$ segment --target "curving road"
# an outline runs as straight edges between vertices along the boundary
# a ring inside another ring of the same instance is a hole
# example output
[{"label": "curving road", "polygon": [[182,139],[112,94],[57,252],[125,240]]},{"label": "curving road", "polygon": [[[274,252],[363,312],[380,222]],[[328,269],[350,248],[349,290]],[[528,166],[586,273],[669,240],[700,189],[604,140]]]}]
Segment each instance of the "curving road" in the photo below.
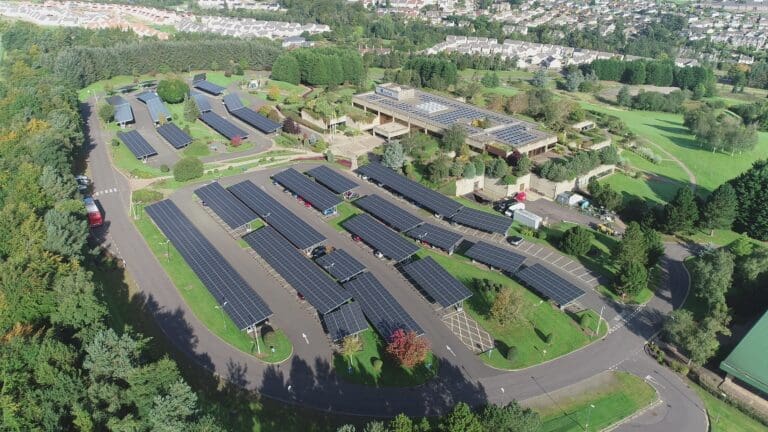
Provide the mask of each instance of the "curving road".
[{"label": "curving road", "polygon": [[[688,277],[681,260],[689,253],[682,245],[668,243],[664,266],[666,272],[664,285],[645,307],[630,311],[605,302],[611,331],[605,338],[569,355],[520,371],[501,371],[489,368],[461,344],[435,316],[425,301],[417,302],[413,293],[390,288],[404,283],[391,266],[366,254],[358,254],[369,268],[426,330],[441,361],[439,377],[422,386],[413,388],[375,388],[351,384],[337,378],[332,369],[332,350],[313,313],[299,311],[294,297],[282,289],[258,290],[276,313],[273,322],[290,336],[294,345],[294,356],[282,365],[266,365],[230,346],[213,334],[193,315],[130,220],[130,188],[128,180],[113,168],[97,116],[84,104],[82,117],[87,119],[89,142],[89,167],[105,216],[106,224],[96,234],[103,245],[123,259],[128,270],[137,282],[146,304],[170,340],[202,366],[224,378],[274,399],[338,413],[368,416],[390,416],[402,412],[415,416],[440,414],[457,402],[464,401],[475,405],[486,402],[503,403],[513,400],[523,400],[573,384],[609,369],[627,371],[644,378],[657,389],[662,403],[618,428],[622,430],[697,432],[707,430],[706,415],[698,398],[674,373],[660,366],[643,351],[644,343],[658,332],[663,317],[682,302],[687,291]],[[231,246],[235,244],[191,198],[192,188],[188,187],[173,194],[172,198],[225,257],[249,280],[267,281],[271,278],[244,249]],[[350,249],[358,246],[320,220],[315,214],[304,219],[329,238],[332,244]],[[242,178],[256,178],[253,173],[224,179],[228,185]],[[298,205],[283,194],[276,194],[284,205]],[[302,333],[308,336],[305,344]]]}]

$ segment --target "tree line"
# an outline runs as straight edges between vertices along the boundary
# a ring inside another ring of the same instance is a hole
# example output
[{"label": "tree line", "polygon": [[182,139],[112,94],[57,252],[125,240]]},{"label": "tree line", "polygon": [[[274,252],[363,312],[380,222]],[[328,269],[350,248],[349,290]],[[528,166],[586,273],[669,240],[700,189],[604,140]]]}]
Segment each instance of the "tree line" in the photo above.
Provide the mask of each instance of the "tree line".
[{"label": "tree line", "polygon": [[616,164],[619,160],[618,152],[614,146],[609,146],[596,151],[584,151],[575,153],[573,156],[565,159],[549,159],[538,167],[538,174],[542,177],[555,182],[573,179],[588,172],[602,164]]},{"label": "tree line", "polygon": [[433,57],[441,59],[450,60],[456,67],[459,71],[467,69],[492,70],[496,71],[503,70],[510,70],[516,68],[516,60],[512,58],[504,58],[499,54],[495,54],[491,56],[485,55],[454,52],[428,55],[418,54],[412,54],[408,52],[398,51],[391,51],[386,54],[380,54],[369,52],[364,54],[364,62],[367,66],[388,69],[398,69],[408,62],[411,57]]},{"label": "tree line", "polygon": [[703,106],[686,112],[684,116],[684,124],[696,138],[701,147],[714,152],[721,151],[732,155],[754,149],[758,141],[758,137],[755,125],[745,125],[742,119],[726,112],[719,112],[707,106]]},{"label": "tree line", "polygon": [[333,86],[347,83],[362,85],[366,78],[366,70],[364,69],[361,56],[353,49],[335,48],[307,49],[299,49],[283,53],[277,58],[272,66],[271,78],[295,84],[303,83],[315,86]]},{"label": "tree line", "polygon": [[710,68],[699,66],[679,67],[669,60],[639,60],[627,61],[614,58],[615,59],[598,59],[582,67],[587,72],[594,72],[600,80],[616,81],[633,85],[646,84],[664,87],[673,86],[692,91],[694,95],[711,96],[716,93],[716,77]]}]

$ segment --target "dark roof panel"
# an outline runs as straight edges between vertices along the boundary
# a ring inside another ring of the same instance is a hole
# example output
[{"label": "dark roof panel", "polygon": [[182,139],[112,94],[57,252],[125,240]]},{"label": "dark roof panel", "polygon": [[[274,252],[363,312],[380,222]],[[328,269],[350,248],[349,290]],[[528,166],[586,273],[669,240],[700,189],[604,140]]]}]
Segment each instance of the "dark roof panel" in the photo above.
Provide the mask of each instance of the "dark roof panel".
[{"label": "dark roof panel", "polygon": [[559,305],[564,307],[584,295],[586,292],[571,282],[563,278],[540,264],[534,264],[516,273],[516,277],[526,285],[550,299]]},{"label": "dark roof panel", "polygon": [[409,230],[423,223],[421,219],[396,205],[375,194],[371,194],[363,197],[354,201],[354,204],[383,222],[394,229],[401,232]]},{"label": "dark roof panel", "polygon": [[441,306],[445,308],[452,306],[463,301],[472,296],[471,291],[449,273],[431,257],[426,257],[408,264],[403,267],[403,271],[434,300]]},{"label": "dark roof panel", "polygon": [[204,79],[202,80],[196,81],[193,83],[193,87],[200,90],[213,95],[219,95],[223,93],[225,89],[224,87],[214,84]]},{"label": "dark roof panel", "polygon": [[342,249],[336,249],[328,254],[320,257],[316,259],[317,264],[319,265],[341,283],[365,271],[365,266]]},{"label": "dark roof panel", "polygon": [[248,133],[239,128],[227,120],[211,111],[200,114],[200,120],[223,136],[230,140],[238,137],[245,140],[248,136]]},{"label": "dark roof panel", "polygon": [[397,262],[403,261],[419,251],[419,247],[383,225],[367,214],[361,214],[351,217],[342,223],[344,228],[361,238],[364,242],[383,254],[385,256]]},{"label": "dark roof panel", "polygon": [[359,186],[357,183],[349,179],[343,175],[325,165],[320,165],[307,171],[306,174],[315,179],[319,183],[338,194],[345,193]]},{"label": "dark roof panel", "polygon": [[503,248],[481,241],[479,241],[472,246],[466,251],[465,255],[474,260],[485,264],[489,266],[506,272],[511,274],[516,272],[525,260],[524,256]]},{"label": "dark roof panel", "polygon": [[453,252],[454,248],[462,241],[462,236],[457,233],[429,223],[425,223],[406,232],[405,235],[424,244],[436,247],[448,252]]},{"label": "dark roof panel", "polygon": [[325,325],[331,340],[335,342],[341,340],[350,335],[353,335],[368,329],[368,325],[359,303],[355,302],[351,302],[341,306],[336,310],[323,315],[322,319]]},{"label": "dark roof panel", "polygon": [[281,124],[273,121],[251,109],[246,107],[247,108],[241,108],[230,112],[230,114],[249,125],[266,134],[274,133],[282,128]]},{"label": "dark roof panel", "polygon": [[342,285],[351,292],[356,302],[359,302],[365,315],[381,336],[388,342],[395,330],[400,329],[408,331],[413,331],[420,335],[424,333],[422,329],[378,280],[370,273],[364,273]]},{"label": "dark roof panel", "polygon": [[217,182],[214,182],[205,186],[196,189],[195,193],[204,203],[210,209],[225,223],[232,229],[236,229],[256,219],[257,215],[231,193],[225,189]]},{"label": "dark roof panel", "polygon": [[473,228],[486,232],[493,233],[506,234],[512,224],[512,219],[503,215],[491,213],[475,209],[465,207],[455,214],[451,219],[453,222]]},{"label": "dark roof panel", "polygon": [[290,190],[322,212],[332,209],[342,202],[340,198],[322,186],[310,179],[293,168],[289,168],[272,176],[274,180],[284,187]]},{"label": "dark roof panel", "polygon": [[192,138],[173,123],[167,123],[158,127],[157,130],[160,135],[175,148],[178,149],[185,147],[192,143]]},{"label": "dark roof panel", "polygon": [[157,154],[157,152],[138,131],[132,130],[134,131],[124,132],[121,131],[117,133],[118,137],[138,159],[143,159]]}]

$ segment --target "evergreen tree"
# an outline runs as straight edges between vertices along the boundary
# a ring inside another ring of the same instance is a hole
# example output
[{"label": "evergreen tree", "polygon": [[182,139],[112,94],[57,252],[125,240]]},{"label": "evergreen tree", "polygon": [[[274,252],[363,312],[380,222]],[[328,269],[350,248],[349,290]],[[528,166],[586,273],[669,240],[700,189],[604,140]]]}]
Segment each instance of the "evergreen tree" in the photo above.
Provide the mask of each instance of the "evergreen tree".
[{"label": "evergreen tree", "polygon": [[483,426],[467,404],[463,402],[459,402],[440,422],[439,430],[442,432],[484,432]]},{"label": "evergreen tree", "polygon": [[576,256],[583,256],[591,249],[592,245],[591,243],[594,238],[593,234],[585,228],[579,225],[577,225],[565,231],[560,244],[561,248],[565,253]]},{"label": "evergreen tree", "polygon": [[535,72],[532,78],[531,83],[534,87],[539,88],[543,88],[547,87],[549,81],[549,77],[547,75],[546,70],[540,69]]},{"label": "evergreen tree", "polygon": [[648,246],[646,242],[646,236],[640,224],[636,222],[630,222],[627,226],[620,242],[617,243],[614,249],[613,256],[618,266],[621,267],[631,262],[635,262],[644,266],[648,264]]},{"label": "evergreen tree", "polygon": [[647,287],[648,283],[648,272],[643,264],[636,262],[630,262],[622,265],[618,272],[615,284],[616,291],[625,296],[633,297],[640,293],[641,290]]},{"label": "evergreen tree", "polygon": [[383,154],[381,163],[385,166],[399,172],[402,168],[405,161],[405,157],[402,145],[399,141],[393,141],[385,146],[385,149]]},{"label": "evergreen tree", "polygon": [[617,95],[617,104],[623,107],[630,107],[632,104],[632,97],[630,93],[630,88],[626,85],[622,86]]},{"label": "evergreen tree", "polygon": [[712,236],[714,229],[730,229],[736,217],[738,203],[738,199],[735,191],[729,183],[725,183],[719,187],[712,193],[708,197],[701,214],[700,225],[704,228],[709,229]]},{"label": "evergreen tree", "polygon": [[414,426],[413,422],[410,418],[403,414],[399,414],[391,420],[388,425],[389,432],[414,432]]},{"label": "evergreen tree", "polygon": [[193,97],[185,96],[185,99],[183,109],[183,115],[184,119],[188,122],[194,122],[200,115],[200,111],[197,104],[195,99]]},{"label": "evergreen tree", "polygon": [[536,432],[540,430],[541,426],[541,420],[539,414],[530,409],[521,407],[516,401],[514,401],[502,407],[492,404],[486,405],[480,412],[479,416],[484,431],[505,432]]},{"label": "evergreen tree", "polygon": [[698,206],[697,206],[694,195],[690,188],[684,186],[679,189],[672,201],[667,204],[664,208],[663,223],[664,230],[668,233],[687,232],[691,230],[698,220],[699,216]]},{"label": "evergreen tree", "polygon": [[754,163],[751,168],[729,182],[733,187],[738,198],[738,208],[734,225],[735,231],[745,233],[751,237],[763,241],[768,240],[768,196],[768,160],[762,160]]}]

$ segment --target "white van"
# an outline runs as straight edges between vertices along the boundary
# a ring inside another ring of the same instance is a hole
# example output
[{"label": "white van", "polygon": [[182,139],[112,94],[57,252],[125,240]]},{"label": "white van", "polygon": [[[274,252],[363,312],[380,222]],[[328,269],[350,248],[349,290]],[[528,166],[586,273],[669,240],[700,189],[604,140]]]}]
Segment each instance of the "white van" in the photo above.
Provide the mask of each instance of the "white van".
[{"label": "white van", "polygon": [[507,209],[504,214],[509,217],[512,217],[515,211],[520,210],[524,210],[525,208],[525,204],[521,202],[514,202],[507,207]]}]

